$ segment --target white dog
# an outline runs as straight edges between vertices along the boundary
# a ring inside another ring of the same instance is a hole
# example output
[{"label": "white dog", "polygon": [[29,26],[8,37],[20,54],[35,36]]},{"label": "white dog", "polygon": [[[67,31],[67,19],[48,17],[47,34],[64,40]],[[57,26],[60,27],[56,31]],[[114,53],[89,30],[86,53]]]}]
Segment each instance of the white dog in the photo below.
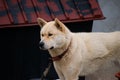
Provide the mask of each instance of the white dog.
[{"label": "white dog", "polygon": [[[40,24],[41,30],[40,34],[41,36],[41,40],[39,44],[41,49],[48,50],[50,54],[52,57],[55,69],[60,79],[61,80],[78,80],[79,75],[80,76],[84,76],[89,77],[88,80],[110,80],[110,76],[105,76],[105,73],[107,75],[110,70],[112,70],[112,68],[116,68],[116,72],[119,71],[120,71],[120,32],[100,33],[72,33],[62,22],[57,19],[54,20],[56,21],[47,22],[44,20],[40,18],[37,19],[39,26]],[[112,74],[112,78],[113,76],[114,77],[115,74]],[[109,71],[106,69],[109,68]],[[100,75],[104,74],[103,76]],[[88,76],[91,75],[90,77]],[[99,78],[102,77],[104,78]],[[98,72],[98,76],[97,74]],[[113,80],[113,78],[112,79]]]}]

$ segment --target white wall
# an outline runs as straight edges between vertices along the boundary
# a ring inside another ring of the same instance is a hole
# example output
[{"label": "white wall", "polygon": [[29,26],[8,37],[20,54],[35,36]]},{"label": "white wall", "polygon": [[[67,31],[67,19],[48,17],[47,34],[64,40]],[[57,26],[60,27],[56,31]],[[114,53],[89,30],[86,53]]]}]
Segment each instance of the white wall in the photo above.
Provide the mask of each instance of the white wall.
[{"label": "white wall", "polygon": [[116,31],[120,31],[120,0],[98,0],[103,13],[106,18],[107,19],[101,20],[95,20],[93,24],[93,32],[107,32]]}]

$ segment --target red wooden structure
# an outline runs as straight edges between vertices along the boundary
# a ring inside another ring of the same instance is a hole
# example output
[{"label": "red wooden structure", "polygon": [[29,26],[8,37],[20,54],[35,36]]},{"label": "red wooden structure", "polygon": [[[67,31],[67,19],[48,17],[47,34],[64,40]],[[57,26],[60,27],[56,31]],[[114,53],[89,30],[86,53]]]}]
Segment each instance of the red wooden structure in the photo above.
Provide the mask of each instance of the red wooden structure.
[{"label": "red wooden structure", "polygon": [[119,80],[120,80],[120,72],[116,73],[115,75],[118,79]]},{"label": "red wooden structure", "polygon": [[104,17],[100,8],[97,0],[0,0],[0,28],[7,27],[15,27],[26,26],[37,25],[36,18],[39,17],[43,18],[48,21],[53,20],[55,18],[57,18],[64,22],[69,22],[86,21],[91,20],[104,19]]}]

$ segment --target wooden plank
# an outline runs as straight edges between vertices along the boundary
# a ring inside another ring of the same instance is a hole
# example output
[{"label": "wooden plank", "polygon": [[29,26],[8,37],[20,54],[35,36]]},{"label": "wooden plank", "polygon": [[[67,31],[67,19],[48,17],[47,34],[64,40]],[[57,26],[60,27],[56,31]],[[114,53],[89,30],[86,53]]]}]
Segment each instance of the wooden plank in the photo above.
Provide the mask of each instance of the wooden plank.
[{"label": "wooden plank", "polygon": [[77,11],[76,10],[75,5],[73,0],[60,0],[62,6],[66,17],[71,20],[72,19],[79,19],[80,17]]},{"label": "wooden plank", "polygon": [[89,2],[91,6],[91,8],[93,12],[94,17],[98,18],[99,17],[103,17],[103,16],[98,3],[97,0],[89,0]]},{"label": "wooden plank", "polygon": [[52,15],[52,17],[57,18],[60,20],[66,20],[67,18],[65,15],[60,3],[59,0],[47,0],[47,4],[49,8]]},{"label": "wooden plank", "polygon": [[45,19],[46,21],[50,21],[54,18],[51,17],[51,12],[50,12],[46,2],[46,0],[34,0],[34,4],[36,7],[35,6],[36,10],[36,11],[38,15],[38,17]]},{"label": "wooden plank", "polygon": [[21,11],[18,4],[17,0],[6,0],[6,3],[8,4],[6,4],[8,8],[8,13],[11,14],[11,18],[13,19],[13,24],[21,24],[25,23],[25,21],[21,13]]},{"label": "wooden plank", "polygon": [[90,5],[88,0],[74,0],[75,3],[78,11],[80,15],[81,13],[84,19],[93,18],[93,17]]},{"label": "wooden plank", "polygon": [[34,8],[31,0],[20,0],[20,2],[22,9],[25,14],[28,21],[28,23],[36,23],[37,15],[35,12],[35,9]]},{"label": "wooden plank", "polygon": [[[0,25],[7,25],[10,24],[10,21],[5,7],[3,0],[0,0]],[[2,26],[0,26],[0,27],[1,27]]]}]

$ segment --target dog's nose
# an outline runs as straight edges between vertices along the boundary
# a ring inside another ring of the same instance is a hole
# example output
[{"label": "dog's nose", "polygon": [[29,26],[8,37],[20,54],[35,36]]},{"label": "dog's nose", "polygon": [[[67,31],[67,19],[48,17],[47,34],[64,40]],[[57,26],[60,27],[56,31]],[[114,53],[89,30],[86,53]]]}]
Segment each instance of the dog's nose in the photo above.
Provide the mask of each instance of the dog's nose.
[{"label": "dog's nose", "polygon": [[44,42],[40,42],[39,45],[41,48],[44,46]]}]

